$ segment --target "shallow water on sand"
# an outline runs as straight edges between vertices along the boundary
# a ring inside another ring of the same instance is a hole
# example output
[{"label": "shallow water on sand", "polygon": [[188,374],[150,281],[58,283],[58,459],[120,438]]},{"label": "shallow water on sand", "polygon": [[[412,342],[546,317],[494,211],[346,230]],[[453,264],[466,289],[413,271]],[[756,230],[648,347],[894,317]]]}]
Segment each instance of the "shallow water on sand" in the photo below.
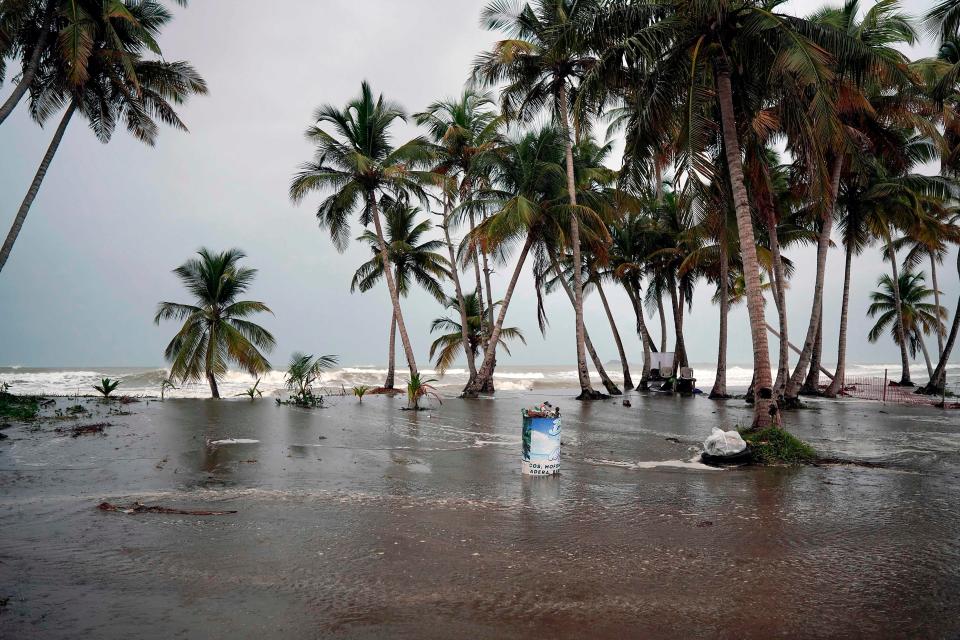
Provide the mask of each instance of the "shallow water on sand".
[{"label": "shallow water on sand", "polygon": [[[23,638],[246,638],[272,633],[281,637],[512,637],[540,632],[548,637],[953,637],[960,632],[960,536],[956,497],[960,482],[960,421],[957,414],[926,407],[886,408],[874,403],[819,402],[787,415],[789,428],[826,454],[882,463],[886,468],[839,466],[714,471],[692,461],[709,427],[747,421],[751,410],[741,402],[631,394],[632,409],[615,400],[582,405],[559,391],[535,396],[499,393],[495,400],[448,400],[428,412],[404,412],[400,398],[333,399],[330,408],[310,411],[261,402],[174,400],[129,405],[133,415],[90,416],[79,423],[109,420],[106,435],[69,438],[53,432],[60,423],[11,427],[0,447],[0,598],[10,597],[0,612],[0,637]],[[519,475],[519,409],[547,398],[563,409],[563,474],[549,479]],[[95,508],[102,501],[239,512],[223,516],[104,513]]]}]

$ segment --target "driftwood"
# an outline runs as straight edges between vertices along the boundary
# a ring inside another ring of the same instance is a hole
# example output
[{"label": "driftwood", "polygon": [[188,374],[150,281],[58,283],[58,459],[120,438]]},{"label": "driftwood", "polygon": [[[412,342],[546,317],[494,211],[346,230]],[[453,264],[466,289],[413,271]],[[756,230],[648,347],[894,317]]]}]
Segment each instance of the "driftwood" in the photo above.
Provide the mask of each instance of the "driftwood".
[{"label": "driftwood", "polygon": [[106,501],[99,504],[97,508],[102,511],[106,511],[119,512],[127,514],[155,513],[162,514],[169,514],[207,516],[235,514],[236,510],[217,511],[209,510],[192,510],[178,509],[159,506],[147,506],[138,500],[129,506],[115,505]]}]

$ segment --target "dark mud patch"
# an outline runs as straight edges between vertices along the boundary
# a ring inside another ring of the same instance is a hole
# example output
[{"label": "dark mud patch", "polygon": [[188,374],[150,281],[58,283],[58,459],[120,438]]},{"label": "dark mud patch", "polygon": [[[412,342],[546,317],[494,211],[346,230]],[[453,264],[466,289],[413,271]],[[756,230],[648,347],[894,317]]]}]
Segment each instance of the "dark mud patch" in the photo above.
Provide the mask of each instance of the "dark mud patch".
[{"label": "dark mud patch", "polygon": [[127,514],[142,514],[146,513],[159,514],[167,514],[201,516],[209,516],[228,515],[237,513],[237,510],[226,510],[222,511],[210,510],[196,510],[172,508],[154,505],[145,505],[138,501],[126,506],[113,504],[104,500],[97,506],[97,510],[109,512],[117,512]]},{"label": "dark mud patch", "polygon": [[113,425],[107,422],[101,422],[99,423],[95,423],[83,425],[79,425],[68,428],[58,428],[54,431],[58,433],[71,435],[69,436],[75,438],[86,435],[96,435],[94,434],[104,435],[105,428]]}]

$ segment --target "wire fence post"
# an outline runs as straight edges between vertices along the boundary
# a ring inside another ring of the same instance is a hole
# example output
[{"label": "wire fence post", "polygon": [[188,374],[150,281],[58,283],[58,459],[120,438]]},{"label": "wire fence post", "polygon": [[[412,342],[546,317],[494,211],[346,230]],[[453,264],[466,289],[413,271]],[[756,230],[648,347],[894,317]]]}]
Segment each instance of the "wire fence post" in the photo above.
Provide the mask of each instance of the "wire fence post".
[{"label": "wire fence post", "polygon": [[884,371],[884,377],[882,393],[882,402],[886,402],[887,391],[888,381],[888,371],[886,368]]}]

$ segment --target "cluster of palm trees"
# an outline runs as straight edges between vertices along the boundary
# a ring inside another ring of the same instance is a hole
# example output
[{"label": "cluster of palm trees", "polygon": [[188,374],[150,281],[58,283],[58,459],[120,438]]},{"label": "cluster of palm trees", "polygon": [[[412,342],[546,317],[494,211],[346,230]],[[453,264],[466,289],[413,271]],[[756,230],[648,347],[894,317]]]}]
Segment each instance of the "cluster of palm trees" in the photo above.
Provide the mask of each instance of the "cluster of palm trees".
[{"label": "cluster of palm trees", "polygon": [[[162,0],[0,0],[0,84],[5,78],[9,62],[20,69],[11,92],[0,105],[0,126],[22,101],[26,101],[31,118],[41,125],[60,112],[59,123],[0,250],[0,272],[4,267],[48,169],[74,115],[82,116],[100,141],[107,144],[120,123],[138,140],[153,146],[159,132],[158,122],[185,131],[186,127],[174,109],[191,95],[207,93],[205,81],[188,62],[165,60],[158,43],[160,31],[173,17]],[[186,0],[175,0],[178,5],[186,5]]]},{"label": "cluster of palm trees", "polygon": [[[324,195],[315,214],[340,250],[346,249],[352,215],[375,229],[362,237],[377,255],[359,271],[353,285],[367,288],[382,277],[390,290],[395,323],[411,375],[419,373],[399,303],[411,276],[459,315],[434,326],[460,330],[459,343],[469,369],[466,398],[492,390],[497,350],[505,334],[504,321],[522,269],[530,261],[539,296],[560,288],[573,306],[580,398],[596,398],[586,363],[589,353],[608,392],[619,392],[595,354],[583,317],[584,296],[595,290],[605,309],[623,362],[625,388],[634,384],[603,285],[623,287],[632,302],[645,358],[639,386],[647,384],[652,352],[666,350],[667,317],[672,317],[677,366],[688,364],[683,332],[697,282],[716,287],[720,329],[717,379],[711,395],[724,397],[729,306],[745,301],[754,351],[755,426],[767,426],[772,402],[794,403],[801,392],[819,390],[823,344],[823,297],[828,251],[838,245],[845,257],[837,368],[823,392],[831,397],[843,392],[853,259],[870,246],[879,246],[889,262],[892,316],[883,313],[903,356],[901,384],[911,385],[908,351],[924,347],[923,335],[936,334],[937,346],[926,391],[942,389],[960,318],[957,313],[948,332],[938,284],[938,266],[960,238],[956,204],[959,151],[960,1],[946,0],[921,20],[908,16],[894,0],[864,6],[853,0],[800,17],[779,11],[781,0],[536,0],[522,4],[495,0],[482,11],[482,23],[505,37],[475,59],[467,90],[458,98],[434,103],[413,118],[428,134],[394,145],[390,129],[407,114],[363,83],[360,96],[343,107],[321,106],[307,135],[316,146],[316,156],[295,174],[289,195],[297,203],[316,190]],[[411,259],[414,244],[384,230],[384,217],[416,216],[412,203],[439,215],[446,256],[431,242],[428,258]],[[788,328],[786,290],[795,271],[815,282],[807,325]],[[938,57],[911,61],[902,50],[917,41],[922,28],[942,44]],[[598,143],[594,131],[605,124],[608,137],[622,133],[626,144],[617,172],[605,166],[611,145]],[[916,315],[916,289],[919,265],[929,263],[934,303]],[[502,297],[491,291],[490,266],[514,263]],[[814,265],[794,265],[784,252],[805,243],[817,247]],[[433,346],[445,367],[455,357],[449,332]],[[768,351],[768,331],[779,338],[778,360],[772,368]],[[645,311],[660,317],[659,345],[653,339]],[[790,369],[791,336],[801,335],[798,362]],[[773,300],[777,319],[767,324],[765,293]],[[938,160],[939,175],[923,175],[922,167]],[[445,297],[439,279],[452,281],[454,296]]]}]

